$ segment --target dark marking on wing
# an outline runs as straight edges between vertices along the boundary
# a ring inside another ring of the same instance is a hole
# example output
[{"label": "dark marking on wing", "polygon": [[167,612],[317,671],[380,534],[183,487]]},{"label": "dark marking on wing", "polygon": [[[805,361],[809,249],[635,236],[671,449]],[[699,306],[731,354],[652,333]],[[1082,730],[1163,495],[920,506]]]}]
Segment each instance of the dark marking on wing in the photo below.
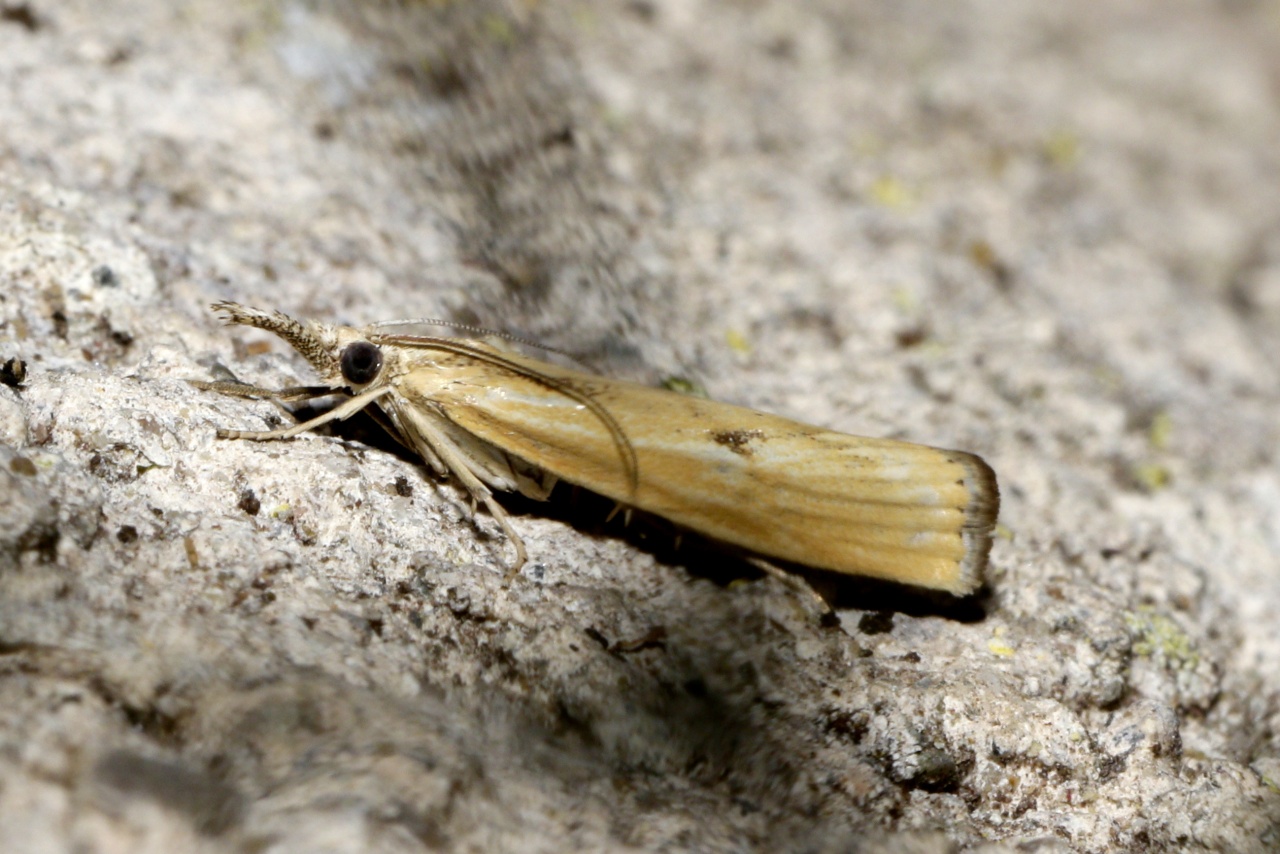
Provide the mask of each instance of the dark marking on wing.
[{"label": "dark marking on wing", "polygon": [[755,452],[750,446],[751,440],[764,438],[763,430],[725,430],[723,431],[710,431],[713,441],[728,448],[735,453],[744,456],[749,456]]}]

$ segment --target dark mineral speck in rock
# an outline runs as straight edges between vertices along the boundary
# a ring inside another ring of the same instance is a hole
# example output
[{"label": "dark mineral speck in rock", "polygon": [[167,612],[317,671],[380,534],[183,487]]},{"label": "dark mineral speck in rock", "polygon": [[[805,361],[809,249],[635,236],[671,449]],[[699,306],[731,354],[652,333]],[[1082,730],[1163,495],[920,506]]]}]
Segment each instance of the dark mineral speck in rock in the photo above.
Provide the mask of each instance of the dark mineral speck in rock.
[{"label": "dark mineral speck in rock", "polygon": [[100,287],[118,287],[120,283],[119,279],[112,268],[106,265],[100,265],[93,270],[91,275],[94,283]]},{"label": "dark mineral speck in rock", "polygon": [[0,383],[12,387],[18,387],[24,383],[27,375],[27,366],[25,361],[15,357],[11,357],[0,363]]}]

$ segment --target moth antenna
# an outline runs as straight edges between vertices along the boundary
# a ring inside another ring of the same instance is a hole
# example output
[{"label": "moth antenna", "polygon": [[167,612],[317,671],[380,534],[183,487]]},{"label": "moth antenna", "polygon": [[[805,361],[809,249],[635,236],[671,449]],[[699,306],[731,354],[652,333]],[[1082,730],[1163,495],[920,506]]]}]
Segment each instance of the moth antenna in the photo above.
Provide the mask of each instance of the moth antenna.
[{"label": "moth antenna", "polygon": [[824,624],[829,624],[833,619],[838,626],[838,620],[831,605],[801,576],[789,573],[766,560],[753,556],[747,556],[746,562],[759,569],[780,583],[786,588],[811,602],[818,608],[820,621]]},{"label": "moth antenna", "polygon": [[473,335],[494,337],[550,353],[557,354],[581,363],[581,357],[577,354],[521,336],[480,326],[433,318],[411,319],[382,321],[371,324],[368,328],[380,330],[387,327],[425,325],[430,326],[447,327]]}]

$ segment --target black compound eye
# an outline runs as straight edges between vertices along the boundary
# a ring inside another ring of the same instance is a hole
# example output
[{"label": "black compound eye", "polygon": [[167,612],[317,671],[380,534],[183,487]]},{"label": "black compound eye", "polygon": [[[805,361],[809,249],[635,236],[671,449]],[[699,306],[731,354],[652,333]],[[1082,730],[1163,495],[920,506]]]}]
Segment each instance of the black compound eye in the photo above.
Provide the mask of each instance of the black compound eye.
[{"label": "black compound eye", "polygon": [[343,377],[351,384],[357,386],[364,385],[376,378],[383,364],[382,351],[375,345],[366,341],[358,341],[349,345],[343,350],[340,361],[340,367]]}]

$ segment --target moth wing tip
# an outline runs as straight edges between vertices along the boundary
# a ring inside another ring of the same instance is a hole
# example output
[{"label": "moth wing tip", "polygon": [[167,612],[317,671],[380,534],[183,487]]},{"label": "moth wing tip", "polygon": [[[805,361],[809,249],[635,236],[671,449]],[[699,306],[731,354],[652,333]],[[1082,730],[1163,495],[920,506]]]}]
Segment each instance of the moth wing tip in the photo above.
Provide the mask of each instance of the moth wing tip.
[{"label": "moth wing tip", "polygon": [[954,596],[963,597],[971,595],[979,590],[984,582],[985,570],[988,563],[988,552],[990,545],[990,536],[986,537],[985,542],[975,543],[966,535],[966,555],[957,563],[955,577],[945,589]]},{"label": "moth wing tip", "polygon": [[1000,505],[1000,496],[997,478],[993,469],[979,456],[965,452],[955,452],[955,459],[965,470],[964,482],[969,496],[965,505],[962,535],[965,548],[964,553],[956,568],[956,577],[947,589],[955,596],[969,596],[981,587],[988,562]]}]

